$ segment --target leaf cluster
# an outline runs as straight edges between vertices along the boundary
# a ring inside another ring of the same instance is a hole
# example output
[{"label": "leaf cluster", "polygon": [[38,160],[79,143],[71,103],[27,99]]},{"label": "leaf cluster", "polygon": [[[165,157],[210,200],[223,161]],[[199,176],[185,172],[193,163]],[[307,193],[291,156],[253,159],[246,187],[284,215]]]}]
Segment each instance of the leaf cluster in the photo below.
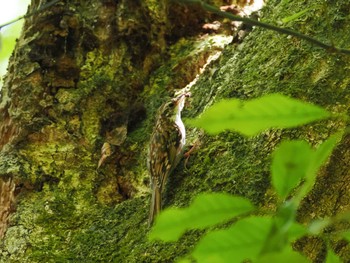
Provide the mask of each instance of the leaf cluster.
[{"label": "leaf cluster", "polygon": [[[346,217],[327,218],[313,222],[308,225],[302,225],[296,221],[296,213],[302,199],[308,194],[315,184],[317,173],[320,168],[327,160],[345,132],[340,131],[330,137],[314,150],[306,141],[298,140],[283,141],[272,154],[272,161],[270,169],[272,185],[278,199],[278,209],[266,215],[256,209],[248,199],[223,193],[204,193],[197,196],[188,208],[168,208],[160,214],[148,237],[152,240],[157,239],[169,242],[178,240],[185,231],[193,229],[201,229],[210,228],[206,235],[202,238],[188,257],[180,260],[179,262],[239,262],[248,260],[250,262],[309,262],[306,257],[293,250],[291,244],[300,237],[311,235],[320,235],[323,229],[338,220],[346,220]],[[253,136],[264,130],[274,128],[288,128],[295,127],[316,121],[339,116],[331,113],[320,107],[278,94],[271,94],[263,97],[247,101],[241,101],[234,99],[221,101],[208,108],[199,118],[188,120],[188,124],[202,128],[210,134],[216,134],[226,130],[235,131],[247,136]],[[340,258],[329,248],[326,262],[340,262]],[[214,226],[225,223],[235,218],[235,223],[224,229],[218,230],[213,230]],[[350,242],[350,230],[337,234]]]}]

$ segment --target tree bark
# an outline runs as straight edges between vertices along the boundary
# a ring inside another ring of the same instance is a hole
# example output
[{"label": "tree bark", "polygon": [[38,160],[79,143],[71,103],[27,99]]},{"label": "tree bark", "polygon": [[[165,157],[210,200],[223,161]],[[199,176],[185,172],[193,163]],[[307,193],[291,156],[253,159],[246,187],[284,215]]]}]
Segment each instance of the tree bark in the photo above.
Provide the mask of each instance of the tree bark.
[{"label": "tree bark", "polygon": [[[157,108],[177,90],[183,88],[200,74],[196,83],[191,87],[192,101],[183,114],[187,117],[196,117],[209,105],[221,98],[235,97],[242,99],[254,98],[269,93],[278,92],[318,104],[333,112],[346,112],[349,108],[349,56],[329,53],[297,39],[256,28],[240,43],[232,42],[226,46],[230,39],[227,35],[207,34],[202,29],[203,23],[220,19],[205,12],[198,6],[189,6],[166,1],[93,0],[87,1],[63,1],[27,19],[21,36],[11,59],[1,95],[0,112],[0,236],[0,262],[172,262],[189,252],[202,233],[196,232],[187,233],[178,243],[149,242],[147,224],[150,196],[146,161],[148,142],[155,118]],[[197,146],[186,162],[182,161],[169,180],[164,199],[164,206],[186,206],[197,193],[208,191],[223,191],[247,197],[262,209],[274,209],[276,204],[269,180],[270,154],[282,139],[302,138],[316,146],[338,129],[345,126],[344,122],[332,120],[296,129],[267,131],[251,140],[230,131],[214,137],[208,136],[197,129],[188,129],[188,144]],[[261,15],[261,19],[273,24],[306,8],[312,8],[304,16],[285,25],[327,42],[333,41],[345,47],[350,41],[348,18],[345,14],[350,7],[349,1],[339,0],[336,5],[325,1],[314,1],[309,7],[302,1],[275,1],[268,2]],[[323,168],[313,191],[304,201],[297,219],[304,224],[313,219],[331,216],[349,209],[349,136],[346,135],[327,165]],[[317,238],[300,240],[294,246],[315,262],[321,262],[325,256],[325,243]],[[346,261],[350,260],[349,246],[343,240],[332,240],[333,249]],[[98,168],[102,145],[108,145],[112,150]],[[203,73],[200,69],[225,46],[220,59],[211,62]],[[39,7],[42,1],[33,0],[29,12]],[[224,5],[226,1],[211,1],[217,6]]]}]

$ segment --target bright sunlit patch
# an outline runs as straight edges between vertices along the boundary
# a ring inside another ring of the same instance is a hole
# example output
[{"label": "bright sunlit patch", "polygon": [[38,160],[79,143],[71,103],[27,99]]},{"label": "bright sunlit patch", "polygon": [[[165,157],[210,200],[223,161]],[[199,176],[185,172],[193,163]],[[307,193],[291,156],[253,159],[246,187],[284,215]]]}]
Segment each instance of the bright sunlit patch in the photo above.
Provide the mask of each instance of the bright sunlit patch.
[{"label": "bright sunlit patch", "polygon": [[246,13],[248,15],[255,11],[257,11],[261,9],[264,5],[265,4],[264,2],[266,1],[262,0],[254,0],[253,4],[252,5],[248,5],[244,7],[244,13]]},{"label": "bright sunlit patch", "polygon": [[[2,77],[6,72],[7,65],[9,57],[14,47],[15,39],[19,36],[21,27],[22,27],[23,19],[10,25],[1,28],[0,35],[0,90],[2,85]],[[3,1],[0,4],[0,25],[7,23],[25,14],[30,0],[13,0],[11,1]]]},{"label": "bright sunlit patch", "polygon": [[[13,0],[11,1],[6,1],[6,5],[5,3],[1,3],[0,6],[0,25],[1,25],[10,21],[26,13],[27,7],[30,2],[30,0]],[[2,33],[9,30],[9,27],[5,27],[1,29]]]}]

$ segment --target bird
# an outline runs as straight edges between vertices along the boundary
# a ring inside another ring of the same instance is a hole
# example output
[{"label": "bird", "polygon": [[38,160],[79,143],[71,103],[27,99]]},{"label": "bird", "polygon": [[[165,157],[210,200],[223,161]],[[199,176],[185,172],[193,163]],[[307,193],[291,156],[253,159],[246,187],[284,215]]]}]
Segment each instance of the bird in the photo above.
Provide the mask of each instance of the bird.
[{"label": "bird", "polygon": [[190,96],[189,92],[180,95],[163,104],[159,109],[156,124],[154,127],[150,142],[147,163],[148,169],[150,174],[152,195],[149,217],[149,226],[152,226],[155,218],[158,215],[162,208],[162,194],[168,177],[176,167],[180,161],[186,140],[186,133],[184,124],[181,118],[181,112],[184,108],[186,97]]}]

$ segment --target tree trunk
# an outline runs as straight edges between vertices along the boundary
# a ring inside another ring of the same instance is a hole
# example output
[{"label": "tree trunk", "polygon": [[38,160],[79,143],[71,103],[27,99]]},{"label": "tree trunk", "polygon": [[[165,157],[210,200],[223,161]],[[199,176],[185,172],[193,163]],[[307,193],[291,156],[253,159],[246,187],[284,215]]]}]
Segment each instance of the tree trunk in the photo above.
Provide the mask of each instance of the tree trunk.
[{"label": "tree trunk", "polygon": [[[148,172],[146,166],[147,147],[158,107],[178,89],[183,88],[200,74],[197,83],[191,87],[192,101],[183,114],[187,117],[198,116],[206,106],[222,98],[232,97],[247,99],[274,92],[278,92],[323,106],[333,112],[347,112],[349,103],[349,56],[329,53],[298,39],[262,29],[256,28],[239,43],[233,42],[226,46],[219,60],[211,62],[203,73],[200,69],[231,40],[228,35],[205,34],[201,26],[219,18],[205,12],[198,6],[188,6],[165,1],[94,0],[88,1],[61,1],[49,8],[26,19],[23,32],[14,51],[1,95],[0,114],[0,233],[0,262],[171,262],[189,252],[202,233],[192,231],[176,243],[149,242],[147,223],[150,197]],[[187,161],[183,160],[169,179],[164,199],[164,206],[186,206],[197,193],[208,191],[223,191],[247,197],[263,209],[276,207],[269,180],[270,154],[282,139],[302,138],[317,146],[345,123],[325,121],[297,129],[268,131],[250,140],[230,131],[213,138],[196,129],[188,129],[188,144],[197,146]],[[270,0],[261,15],[261,19],[273,24],[306,8],[311,8],[304,16],[285,25],[322,40],[346,47],[350,41],[348,11],[350,6],[347,0],[339,0],[335,5],[326,1],[313,1],[308,6],[302,1],[288,1]],[[300,210],[299,221],[305,223],[313,219],[331,216],[349,209],[349,136],[346,136],[320,174],[314,190],[305,200]],[[325,244],[319,239],[302,239],[294,246],[316,262],[324,260]],[[333,247],[345,262],[350,260],[348,244],[334,240]],[[39,7],[42,1],[33,0],[29,12]],[[217,7],[227,1],[212,1]]]}]

